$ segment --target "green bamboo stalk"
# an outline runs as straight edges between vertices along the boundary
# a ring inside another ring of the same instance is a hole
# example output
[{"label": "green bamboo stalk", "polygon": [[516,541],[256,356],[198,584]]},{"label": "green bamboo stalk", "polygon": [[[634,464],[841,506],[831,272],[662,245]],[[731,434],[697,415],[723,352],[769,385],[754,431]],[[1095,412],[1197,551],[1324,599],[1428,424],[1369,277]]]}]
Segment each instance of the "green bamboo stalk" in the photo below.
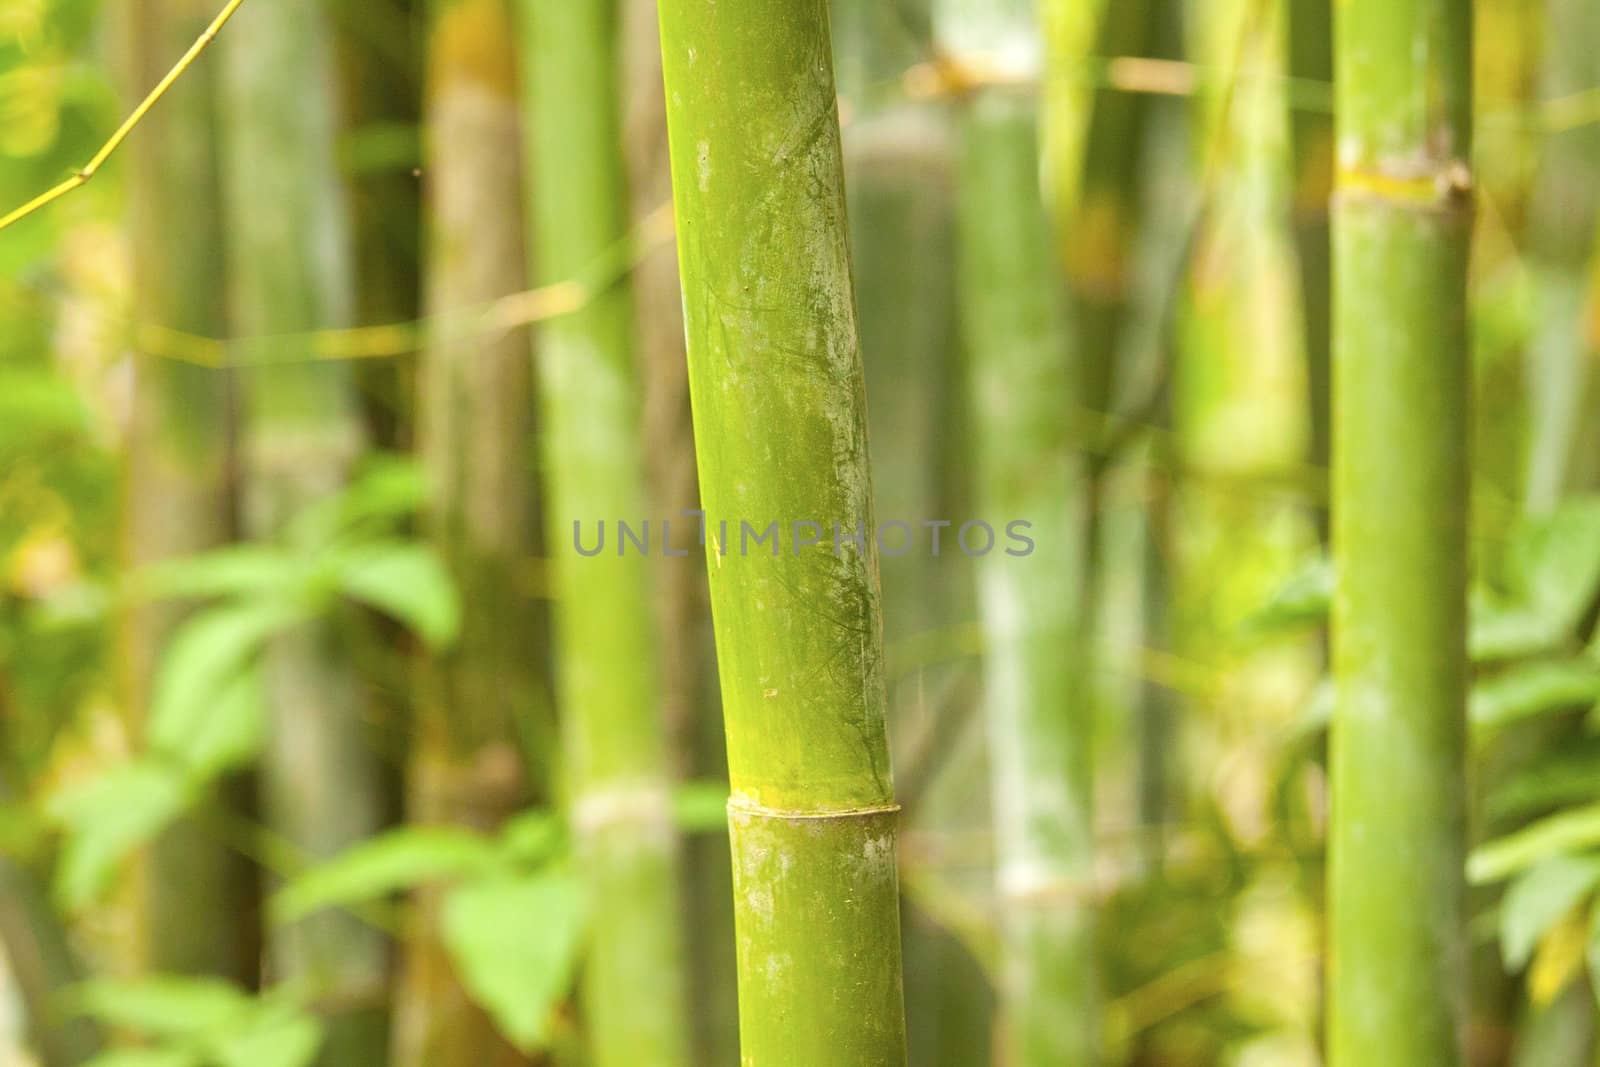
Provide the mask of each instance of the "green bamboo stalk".
[{"label": "green bamboo stalk", "polygon": [[[536,549],[537,516],[532,502],[532,371],[524,339],[509,335],[462,339],[429,338],[419,376],[420,448],[430,481],[429,535],[449,565],[467,608],[457,644],[427,664],[409,772],[408,808],[411,820],[492,828],[534,794],[547,792],[548,729],[543,716],[542,626],[525,585],[526,561]],[[512,21],[502,0],[436,0],[431,4],[424,118],[428,242],[424,302],[429,313],[469,308],[522,289],[525,282]],[[498,1067],[525,1063],[463,989],[440,942],[437,892],[419,893],[397,1004],[394,1060],[399,1067]]]},{"label": "green bamboo stalk", "polygon": [[[1028,558],[992,553],[979,561],[979,613],[985,636],[985,711],[989,735],[1002,953],[1000,984],[1003,1062],[1020,1066],[1094,1064],[1099,1058],[1099,997],[1094,948],[1091,752],[1092,704],[1085,674],[1093,507],[1088,463],[1071,445],[1085,422],[1072,414],[1086,399],[1090,364],[1110,364],[1109,354],[1068,361],[1067,308],[1059,285],[1058,246],[1040,186],[1039,105],[1027,93],[992,87],[967,101],[960,178],[960,301],[975,445],[978,511],[999,521],[1031,521],[1036,549]],[[942,46],[960,62],[991,67],[998,61],[1040,63],[1032,0],[975,6],[956,0],[936,9]],[[1070,195],[1058,186],[1051,191],[1057,210]]]},{"label": "green bamboo stalk", "polygon": [[972,101],[967,121],[962,179],[962,305],[974,418],[980,513],[1032,521],[1036,551],[1027,559],[992,553],[979,562],[980,619],[985,629],[985,705],[990,742],[1003,953],[1001,991],[1007,1064],[1082,1065],[1098,1060],[1098,997],[1093,948],[1091,765],[1091,708],[1083,670],[1086,617],[1084,588],[1090,539],[1086,464],[1070,450],[1070,432],[1079,421],[1063,417],[1063,399],[1075,395],[1066,359],[1063,311],[1054,282],[1056,266],[1038,182],[1035,108],[1023,97],[995,92]]},{"label": "green bamboo stalk", "polygon": [[[401,153],[381,160],[371,149],[357,150],[355,145],[385,145],[402,140],[403,131],[416,129],[420,116],[420,57],[412,39],[412,0],[331,0],[341,90],[345,166],[348,176],[354,267],[356,282],[354,324],[361,326],[413,321],[420,317],[421,261],[421,187],[413,172],[418,160]],[[354,366],[356,392],[375,448],[397,450],[409,448],[416,367],[414,359],[360,360]]]},{"label": "green bamboo stalk", "polygon": [[[881,628],[861,364],[857,340],[826,0],[752,0],[735,6],[695,0],[662,0],[661,29],[693,405],[711,590],[729,754],[742,1061],[752,1066],[823,1065],[889,1067],[905,1063],[893,792],[885,728]],[[741,522],[784,530],[782,553],[742,552]],[[795,551],[792,523],[819,524],[823,543]],[[834,527],[863,542],[833,544]]]},{"label": "green bamboo stalk", "polygon": [[1336,21],[1339,168],[1334,213],[1334,547],[1339,570],[1333,637],[1338,708],[1332,734],[1331,910],[1329,1048],[1331,1067],[1461,1064],[1465,961],[1463,922],[1465,640],[1468,500],[1468,374],[1467,269],[1473,196],[1470,177],[1472,5],[1466,0],[1348,0]]},{"label": "green bamboo stalk", "polygon": [[[1596,345],[1591,271],[1597,262],[1595,238],[1600,219],[1592,194],[1600,174],[1600,128],[1592,124],[1551,134],[1543,143],[1544,154],[1530,207],[1530,233],[1539,323],[1527,360],[1529,434],[1525,500],[1530,512],[1550,509],[1565,490],[1593,487],[1600,472],[1593,457],[1596,443],[1595,401],[1600,391],[1592,366]],[[1600,79],[1600,57],[1592,44],[1600,30],[1600,9],[1581,0],[1551,0],[1547,4],[1542,98],[1557,99],[1591,89]]]},{"label": "green bamboo stalk", "polygon": [[[224,332],[222,213],[215,128],[216,66],[198,63],[146,118],[128,149],[132,304],[139,321],[216,337]],[[137,352],[135,356],[123,486],[123,557],[128,568],[183,557],[224,543],[232,537],[232,381],[230,375]],[[250,983],[257,973],[254,933],[240,917],[250,913],[252,873],[247,864],[184,818],[161,835],[150,849],[142,871],[142,965],[155,971],[213,975]],[[128,20],[132,80],[141,96],[195,40],[215,14],[208,0],[145,0]],[[156,668],[167,636],[182,617],[181,606],[148,603],[128,609],[119,620],[123,690],[135,725],[147,714]]]},{"label": "green bamboo stalk", "polygon": [[[1092,94],[1075,201],[1068,193],[1057,190],[1052,198],[1057,207],[1055,222],[1070,293],[1069,316],[1078,407],[1109,415],[1118,383],[1119,349],[1126,329],[1135,282],[1134,271],[1142,199],[1146,133],[1152,97],[1101,86]],[[1093,40],[1098,55],[1118,57],[1153,55],[1161,4],[1156,0],[1117,0],[1106,5]],[[1050,49],[1052,65],[1067,57],[1064,48]],[[1052,175],[1064,184],[1075,180],[1073,175]],[[1062,214],[1061,204],[1069,203],[1071,209]]]},{"label": "green bamboo stalk", "polygon": [[[243,8],[222,48],[227,119],[223,137],[228,198],[228,265],[233,327],[248,336],[288,334],[349,324],[352,315],[350,234],[334,161],[335,112],[331,34],[316,0],[286,0]],[[332,620],[316,620],[274,641],[266,660],[270,728],[260,776],[267,822],[311,857],[326,859],[381,828],[384,810],[379,762],[364,733],[362,687]],[[245,526],[258,539],[279,536],[296,513],[342,488],[364,443],[346,363],[308,361],[309,353],[290,349],[278,353],[294,363],[257,369],[245,382]],[[387,948],[382,934],[349,915],[330,913],[270,933],[268,951],[273,976],[304,981],[336,1008],[320,1060],[329,1065],[383,1060],[386,1046]]]},{"label": "green bamboo stalk", "polygon": [[[1309,421],[1309,462],[1318,469],[1326,469],[1330,459],[1331,275],[1330,201],[1334,176],[1334,140],[1332,115],[1291,102],[1289,129],[1294,172],[1291,202],[1293,235],[1299,273]],[[1329,83],[1333,78],[1332,4],[1324,0],[1292,0],[1287,9],[1289,76],[1306,82]],[[1319,508],[1315,514],[1319,537],[1325,542],[1328,535],[1327,513]]]},{"label": "green bamboo stalk", "polygon": [[[650,515],[677,515],[698,507],[682,301],[676,247],[666,243],[643,254],[632,275],[644,403],[641,429]],[[727,764],[703,559],[695,552],[680,557],[659,555],[655,561],[658,668],[662,715],[681,776],[726,780]],[[730,845],[726,834],[695,834],[683,842],[690,963],[696,1064],[731,1065],[739,1061],[736,958]],[[648,226],[672,196],[657,0],[626,0],[622,17],[624,25],[623,65],[627,83],[623,120],[634,226]]]},{"label": "green bamboo stalk", "polygon": [[[638,520],[646,514],[638,427],[641,409],[633,343],[634,313],[630,283],[625,279],[592,293],[584,308],[546,323],[538,333],[548,542],[555,562],[559,692],[565,759],[563,768],[570,818],[597,914],[606,918],[592,930],[584,974],[584,1000],[593,1062],[599,1067],[686,1065],[691,1062],[678,879],[678,843],[672,819],[669,769],[655,669],[647,558],[641,553],[580,556],[576,550],[578,527]],[[534,272],[542,285],[583,277],[628,237],[627,187],[620,123],[619,12],[616,0],[534,0],[521,4],[526,114],[531,128],[526,165]]]}]

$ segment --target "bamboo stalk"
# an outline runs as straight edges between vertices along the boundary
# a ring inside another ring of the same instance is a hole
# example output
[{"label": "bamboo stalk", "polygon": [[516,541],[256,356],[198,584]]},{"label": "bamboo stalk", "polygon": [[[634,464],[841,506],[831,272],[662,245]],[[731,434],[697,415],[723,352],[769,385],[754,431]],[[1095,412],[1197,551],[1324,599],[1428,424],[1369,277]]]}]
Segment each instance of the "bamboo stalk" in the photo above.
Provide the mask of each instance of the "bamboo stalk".
[{"label": "bamboo stalk", "polygon": [[[570,819],[600,922],[593,929],[584,974],[584,996],[590,1046],[596,1067],[688,1065],[690,1055],[678,878],[678,843],[671,812],[670,777],[653,652],[648,563],[643,554],[580,556],[569,542],[577,523],[616,522],[646,515],[638,427],[641,409],[635,364],[632,287],[626,278],[597,293],[581,310],[548,321],[538,333],[548,536],[555,560],[559,686]],[[626,177],[620,126],[619,12],[616,0],[521,4],[526,114],[531,127],[526,168],[535,273],[545,284],[585,275],[628,233]]]},{"label": "bamboo stalk", "polygon": [[1332,737],[1331,913],[1329,1046],[1331,1067],[1461,1064],[1465,958],[1463,922],[1465,640],[1468,498],[1468,378],[1467,269],[1473,196],[1470,177],[1472,5],[1465,0],[1352,0],[1338,9],[1336,45],[1339,159],[1334,214],[1334,546],[1339,571],[1333,637],[1338,702]]},{"label": "bamboo stalk", "polygon": [[998,93],[974,100],[967,122],[962,180],[962,303],[974,416],[980,513],[1030,520],[1037,549],[1031,558],[989,555],[979,562],[980,617],[985,629],[985,706],[990,742],[1003,954],[1001,990],[1007,1063],[1077,1065],[1097,1062],[1098,996],[1093,947],[1090,708],[1083,667],[1090,536],[1086,466],[1068,450],[1070,420],[1063,418],[1063,398],[1074,395],[1065,355],[1064,319],[1053,281],[1056,269],[1038,183],[1035,110],[1024,98]]},{"label": "bamboo stalk", "polygon": [[[1330,455],[1331,298],[1331,247],[1329,206],[1334,176],[1333,122],[1328,114],[1306,107],[1293,107],[1291,101],[1290,130],[1294,172],[1292,196],[1292,227],[1299,273],[1309,421],[1309,461],[1313,467],[1326,468]],[[1330,82],[1333,76],[1332,31],[1332,5],[1323,0],[1292,0],[1287,10],[1289,34],[1289,76],[1309,82]],[[1325,543],[1328,535],[1327,512],[1316,509],[1317,534]]]},{"label": "bamboo stalk", "polygon": [[[349,325],[352,313],[351,249],[345,208],[334,160],[335,117],[331,33],[317,4],[300,1],[253,5],[238,14],[234,33],[222,45],[227,120],[224,138],[228,202],[229,284],[234,327],[247,334],[270,335]],[[363,690],[333,620],[315,620],[275,640],[266,661],[270,727],[260,777],[267,822],[311,857],[327,859],[380,829],[384,810],[379,762],[365,735]],[[297,513],[342,488],[364,443],[347,364],[298,360],[291,365],[259,367],[245,381],[245,520],[252,537],[278,536]],[[387,948],[382,934],[349,915],[329,913],[271,932],[267,948],[273,977],[302,981],[330,1003],[351,1007],[332,1017],[320,1063],[383,1060],[386,1048]]]},{"label": "bamboo stalk", "polygon": [[[1600,338],[1595,329],[1595,238],[1600,219],[1592,194],[1600,174],[1600,128],[1592,125],[1550,136],[1544,143],[1544,156],[1530,206],[1530,237],[1540,327],[1535,334],[1528,357],[1528,442],[1525,502],[1530,512],[1548,511],[1565,491],[1600,484],[1600,465],[1594,458],[1600,424],[1594,410],[1600,387],[1593,365]],[[1591,44],[1600,30],[1600,10],[1581,0],[1552,0],[1546,6],[1545,56],[1541,96],[1551,100],[1592,88],[1600,76],[1600,60]]]},{"label": "bamboo stalk", "polygon": [[[84,978],[84,969],[70,938],[70,931],[51,906],[46,882],[38,868],[48,865],[0,854],[0,947],[15,996],[24,1016],[24,1036],[42,1067],[76,1067],[93,1059],[102,1050],[100,1029],[87,1018],[64,1018],[59,1006],[63,993]],[[9,770],[0,770],[0,802],[16,804],[17,798]],[[0,734],[12,748],[16,739]]]},{"label": "bamboo stalk", "polygon": [[[547,791],[550,730],[544,716],[541,621],[520,582],[523,562],[536,548],[537,517],[531,497],[532,372],[525,341],[513,331],[496,337],[462,338],[441,331],[428,337],[418,379],[419,446],[431,485],[427,531],[450,567],[466,606],[457,644],[427,663],[409,771],[408,807],[411,820],[492,828],[534,794]],[[430,316],[480,304],[523,289],[524,263],[512,22],[502,0],[436,0],[431,4],[424,115],[427,240],[424,302]],[[401,1067],[496,1067],[525,1063],[463,989],[440,941],[437,892],[420,892],[398,995],[394,1060]]]},{"label": "bamboo stalk", "polygon": [[[216,69],[201,63],[171,89],[160,107],[149,112],[129,153],[132,303],[139,321],[215,336],[223,333],[223,251],[215,116]],[[233,423],[231,378],[224,372],[179,364],[138,351],[135,355],[122,491],[122,555],[129,568],[185,556],[228,542],[232,534]],[[216,975],[248,984],[257,974],[254,932],[239,918],[250,913],[252,873],[247,865],[184,818],[153,842],[142,870],[142,965],[156,971]],[[134,78],[141,87],[153,81],[175,52],[194,41],[210,21],[209,0],[150,0],[128,21]],[[130,607],[119,620],[124,689],[132,721],[141,722],[148,708],[155,672],[166,637],[182,617],[182,608],[166,603]]]},{"label": "bamboo stalk", "polygon": [[[1099,1058],[1099,998],[1094,949],[1091,753],[1092,703],[1085,673],[1093,506],[1089,465],[1068,447],[1081,423],[1065,414],[1087,397],[1092,366],[1110,365],[1109,353],[1069,361],[1067,307],[1060,291],[1058,249],[1040,182],[1039,108],[1026,93],[997,87],[981,90],[966,102],[960,177],[960,305],[973,413],[978,511],[1002,521],[1031,521],[1036,550],[1025,559],[994,552],[978,562],[979,613],[985,636],[984,707],[989,738],[1001,940],[1000,990],[1003,1062],[1020,1066],[1094,1064]],[[1043,61],[1031,0],[988,5],[974,24],[973,7],[956,0],[937,9],[942,46],[964,62],[993,64],[983,51],[1035,66]],[[1055,167],[1066,166],[1069,138],[1062,134],[1053,146]],[[1074,198],[1058,183],[1051,191],[1057,211]]]},{"label": "bamboo stalk", "polygon": [[[667,240],[645,250],[632,274],[644,401],[641,429],[650,515],[676,515],[699,506],[689,395],[683,310],[676,248]],[[726,780],[727,765],[703,557],[691,552],[680,557],[660,555],[655,562],[658,665],[662,715],[681,776]],[[726,834],[696,834],[683,841],[690,963],[696,1062],[714,1065],[738,1063],[737,973],[730,847]],[[625,0],[623,62],[627,84],[623,120],[634,226],[653,225],[662,204],[671,205],[671,173],[656,0]]]},{"label": "bamboo stalk", "polygon": [[[893,792],[885,728],[881,627],[863,396],[844,208],[841,151],[825,0],[755,0],[737,5],[662,0],[661,30],[697,448],[732,789],[729,811],[733,853],[743,1062],[754,1066],[905,1064]],[[787,533],[783,553],[741,552],[740,522],[816,523],[828,540],[796,552]],[[862,543],[832,544],[833,525]]]}]

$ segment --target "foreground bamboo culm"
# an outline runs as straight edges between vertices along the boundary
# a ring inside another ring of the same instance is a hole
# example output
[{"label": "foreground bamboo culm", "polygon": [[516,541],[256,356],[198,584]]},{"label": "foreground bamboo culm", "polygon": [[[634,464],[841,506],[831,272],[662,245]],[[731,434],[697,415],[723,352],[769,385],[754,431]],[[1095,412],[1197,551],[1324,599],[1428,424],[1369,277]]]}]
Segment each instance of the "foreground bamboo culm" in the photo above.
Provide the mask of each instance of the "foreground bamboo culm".
[{"label": "foreground bamboo culm", "polygon": [[[905,1062],[896,865],[896,817],[885,732],[881,629],[863,398],[843,195],[842,162],[825,0],[754,0],[739,4],[662,0],[661,30],[695,431],[730,768],[742,1060],[753,1067],[891,1067]],[[722,521],[837,522],[846,535],[865,529],[862,541],[835,546],[829,537],[801,554],[738,553],[719,528]]]},{"label": "foreground bamboo culm", "polygon": [[1338,701],[1332,737],[1331,913],[1329,1046],[1331,1067],[1450,1067],[1463,1062],[1465,773],[1468,350],[1466,286],[1472,198],[1470,181],[1471,5],[1465,0],[1351,0],[1338,9],[1336,45],[1339,165],[1335,209],[1334,548],[1339,571],[1333,634]]}]

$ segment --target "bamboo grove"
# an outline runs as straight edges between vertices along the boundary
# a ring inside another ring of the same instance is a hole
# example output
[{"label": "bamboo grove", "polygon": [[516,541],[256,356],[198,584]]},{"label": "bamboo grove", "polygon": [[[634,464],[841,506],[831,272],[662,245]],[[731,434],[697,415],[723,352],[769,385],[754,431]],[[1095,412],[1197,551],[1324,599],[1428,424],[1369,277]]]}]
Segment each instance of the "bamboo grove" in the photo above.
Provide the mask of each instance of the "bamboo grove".
[{"label": "bamboo grove", "polygon": [[1600,1060],[1600,59],[1600,8],[1581,0],[18,0],[0,8],[0,921],[0,1066],[76,1067],[1598,1067]]}]

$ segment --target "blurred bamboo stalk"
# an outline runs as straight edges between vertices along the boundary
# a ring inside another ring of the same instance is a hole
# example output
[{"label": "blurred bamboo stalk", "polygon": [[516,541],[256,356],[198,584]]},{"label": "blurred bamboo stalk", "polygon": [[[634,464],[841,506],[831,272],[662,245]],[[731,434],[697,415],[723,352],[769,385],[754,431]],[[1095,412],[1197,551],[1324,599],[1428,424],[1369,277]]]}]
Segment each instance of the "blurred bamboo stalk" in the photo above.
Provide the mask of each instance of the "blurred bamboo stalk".
[{"label": "blurred bamboo stalk", "polygon": [[[632,274],[644,404],[641,429],[650,515],[677,515],[699,507],[689,395],[683,310],[675,246],[667,240],[640,246],[640,258]],[[656,557],[655,609],[661,707],[680,776],[726,780],[727,769],[704,557],[692,552],[682,557]],[[686,925],[694,934],[688,941],[692,972],[695,1063],[714,1067],[739,1062],[736,963],[730,845],[726,834],[694,834],[684,841]],[[671,231],[671,177],[657,0],[626,0],[624,13],[625,133],[634,229]],[[662,205],[666,205],[665,226],[660,226]]]},{"label": "blurred bamboo stalk", "polygon": [[1332,1067],[1454,1066],[1463,1062],[1465,952],[1464,919],[1466,610],[1468,491],[1468,363],[1467,270],[1474,193],[1471,172],[1472,5],[1466,0],[1348,0],[1336,21],[1339,156],[1334,211],[1334,546],[1338,569],[1333,638],[1337,702],[1331,745],[1329,1060]]},{"label": "blurred bamboo stalk", "polygon": [[[592,1062],[598,1067],[685,1066],[691,1063],[676,831],[672,816],[671,783],[656,673],[647,558],[607,552],[586,559],[575,551],[579,525],[613,525],[647,515],[641,474],[640,411],[631,284],[625,277],[597,292],[585,308],[547,322],[538,333],[547,538],[555,564],[558,697],[564,738],[562,774],[573,832],[597,916],[584,966],[584,1004]],[[531,128],[526,163],[532,256],[537,277],[546,282],[582,276],[628,235],[627,186],[621,134],[618,0],[534,0],[521,4],[525,111]]]},{"label": "blurred bamboo stalk", "polygon": [[[547,720],[541,621],[516,580],[524,559],[534,551],[537,520],[532,498],[532,371],[524,338],[509,334],[494,338],[431,337],[422,354],[418,385],[419,441],[431,492],[426,529],[451,568],[466,607],[459,641],[425,666],[409,773],[408,806],[410,820],[493,828],[534,793],[549,796],[552,729]],[[430,315],[479,304],[522,290],[524,271],[513,26],[503,0],[432,0],[430,12],[424,115],[424,160],[427,231],[424,302]],[[400,1067],[495,1067],[525,1063],[461,986],[440,940],[438,893],[419,892],[396,1007],[394,1062]]]},{"label": "blurred bamboo stalk", "polygon": [[[746,1064],[902,1065],[906,1062],[896,864],[896,817],[885,729],[881,626],[863,392],[844,204],[841,150],[826,0],[752,0],[735,6],[662,0],[661,33],[707,555],[729,752],[742,1057]],[[778,523],[787,543],[810,521],[825,529],[820,544],[768,556],[763,548],[746,555],[740,523]]]},{"label": "blurred bamboo stalk", "polygon": [[[129,199],[132,299],[137,319],[215,337],[224,334],[224,262],[217,120],[218,71],[204,64],[195,66],[145,118],[141,136],[130,149]],[[175,363],[135,350],[122,493],[122,561],[129,569],[186,556],[229,542],[233,534],[233,378],[224,372]],[[151,971],[224,977],[249,986],[257,979],[257,959],[253,875],[247,863],[185,818],[163,833],[150,848],[143,870],[144,916],[142,964]],[[143,0],[128,20],[133,81],[141,87],[151,83],[175,53],[196,39],[211,19],[210,0]],[[167,637],[184,613],[181,605],[147,603],[128,607],[119,620],[124,692],[131,722],[137,730],[149,707],[155,673]]]},{"label": "blurred bamboo stalk", "polygon": [[[1307,462],[1315,468],[1326,468],[1330,460],[1331,286],[1330,200],[1333,186],[1335,149],[1332,116],[1323,112],[1291,107],[1289,128],[1294,177],[1291,197],[1292,229],[1300,281],[1302,327],[1310,433]],[[1292,78],[1318,82],[1331,82],[1333,70],[1332,33],[1332,5],[1326,0],[1291,0],[1287,8],[1289,73]],[[1325,543],[1328,537],[1328,512],[1319,506],[1313,512],[1319,536]]]},{"label": "blurred bamboo stalk", "polygon": [[[76,1067],[93,1059],[100,1050],[100,1036],[94,1022],[85,1018],[63,1018],[59,1003],[64,991],[84,978],[84,970],[70,940],[69,931],[52,906],[46,887],[35,866],[21,857],[0,855],[0,952],[25,1015],[25,1036],[41,1067]],[[15,804],[17,798],[8,773],[0,769],[0,803]]]},{"label": "blurred bamboo stalk", "polygon": [[[1548,511],[1566,491],[1600,487],[1600,417],[1595,414],[1600,395],[1600,373],[1595,369],[1600,348],[1600,320],[1595,299],[1600,292],[1600,256],[1596,255],[1600,215],[1594,192],[1600,180],[1600,126],[1593,125],[1551,134],[1545,142],[1530,208],[1530,257],[1536,280],[1537,324],[1528,361],[1529,433],[1525,503],[1532,512]],[[1600,84],[1600,51],[1592,46],[1600,32],[1600,7],[1584,0],[1546,0],[1542,98],[1557,99]]]},{"label": "blurred bamboo stalk", "polygon": [[979,513],[1028,520],[1036,550],[1025,560],[994,552],[978,565],[980,616],[985,629],[985,705],[989,731],[1002,951],[1003,1062],[1016,1065],[1090,1065],[1099,1061],[1099,991],[1095,965],[1089,690],[1084,664],[1089,519],[1086,464],[1071,451],[1062,400],[1076,393],[1068,372],[1064,311],[1054,279],[1059,276],[1038,178],[1037,113],[1032,102],[1013,93],[988,90],[968,103],[961,176],[961,300],[974,418]]},{"label": "blurred bamboo stalk", "polygon": [[[234,327],[251,334],[274,334],[348,325],[353,314],[350,233],[334,157],[336,125],[331,30],[314,0],[283,0],[243,9],[222,49],[229,295]],[[261,767],[262,809],[268,824],[314,859],[328,859],[381,828],[385,807],[377,757],[365,734],[365,694],[335,621],[319,618],[275,639],[264,662],[269,735]],[[345,364],[304,362],[255,370],[243,382],[244,523],[251,537],[281,537],[297,513],[343,488],[365,442]],[[377,1062],[386,1055],[387,947],[382,935],[349,914],[329,913],[268,934],[269,977],[300,982],[334,1006],[320,1063]]]}]

